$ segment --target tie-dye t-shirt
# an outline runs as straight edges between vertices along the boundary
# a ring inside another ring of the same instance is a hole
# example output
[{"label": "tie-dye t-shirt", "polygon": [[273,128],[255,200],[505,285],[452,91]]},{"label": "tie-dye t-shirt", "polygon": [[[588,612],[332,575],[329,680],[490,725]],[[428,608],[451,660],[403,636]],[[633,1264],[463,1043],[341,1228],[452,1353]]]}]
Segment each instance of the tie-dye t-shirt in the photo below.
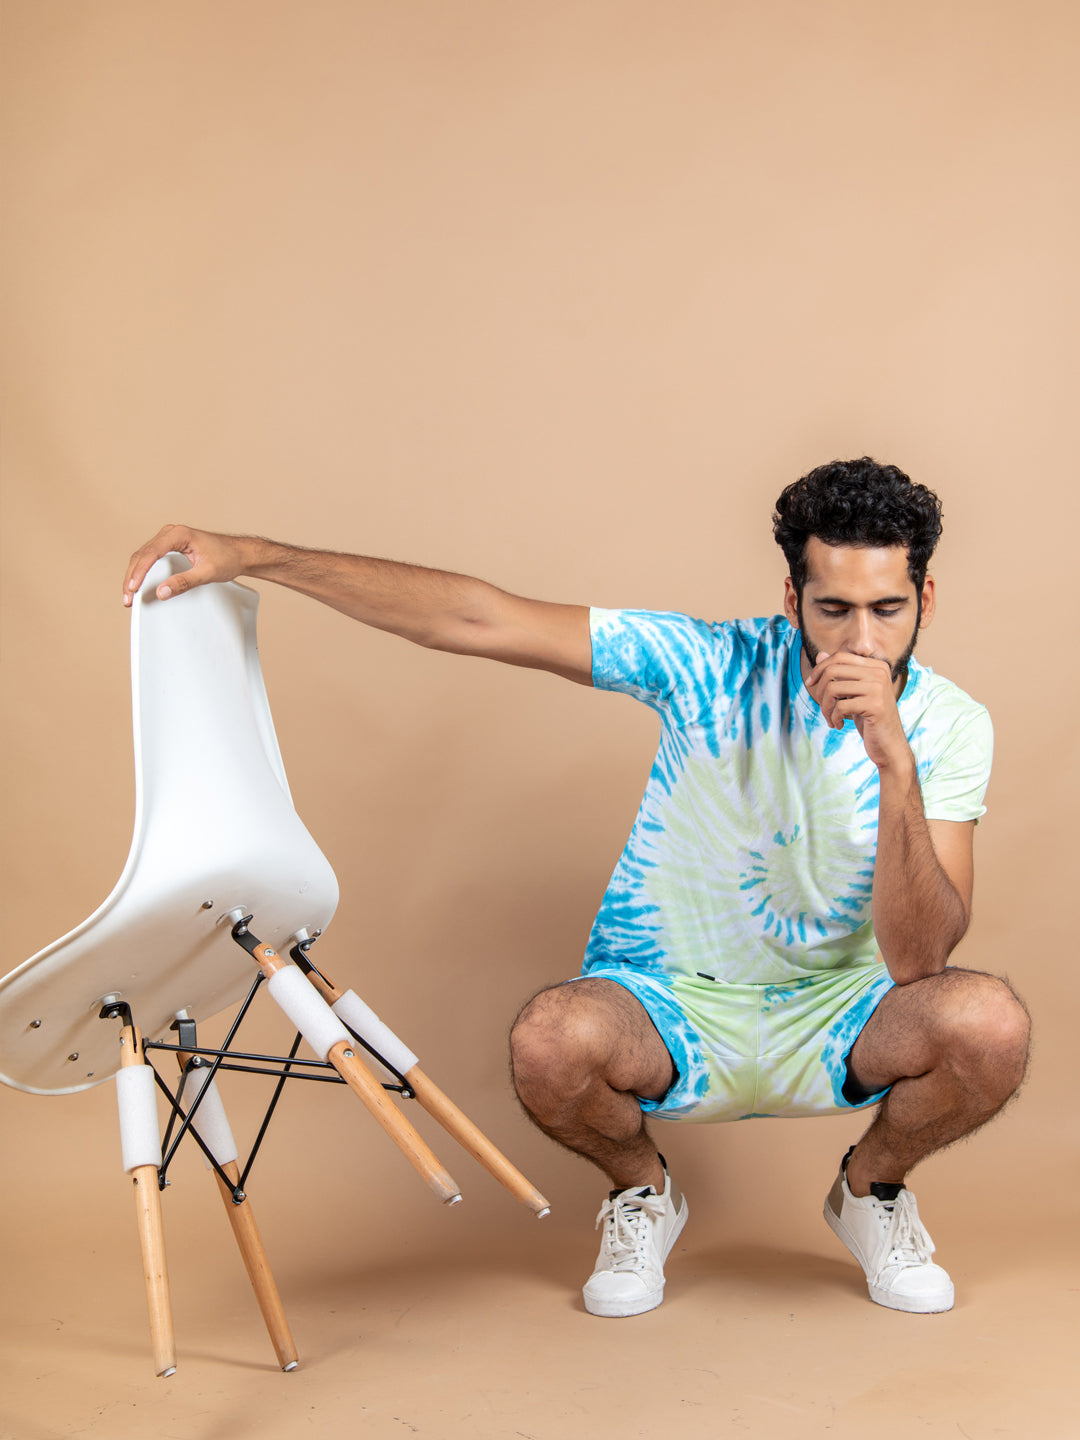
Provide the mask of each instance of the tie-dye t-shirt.
[{"label": "tie-dye t-shirt", "polygon": [[[708,976],[733,984],[788,984],[827,971],[868,964],[877,953],[870,915],[879,800],[878,774],[852,721],[831,730],[801,680],[799,633],[783,616],[713,624],[679,614],[592,609],[593,685],[631,695],[657,710],[663,724],[659,748],[633,830],[608,886],[589,939],[583,970],[626,964],[652,975]],[[926,818],[967,822],[981,816],[992,755],[992,729],[987,711],[952,683],[912,659],[898,710],[918,767]]]}]

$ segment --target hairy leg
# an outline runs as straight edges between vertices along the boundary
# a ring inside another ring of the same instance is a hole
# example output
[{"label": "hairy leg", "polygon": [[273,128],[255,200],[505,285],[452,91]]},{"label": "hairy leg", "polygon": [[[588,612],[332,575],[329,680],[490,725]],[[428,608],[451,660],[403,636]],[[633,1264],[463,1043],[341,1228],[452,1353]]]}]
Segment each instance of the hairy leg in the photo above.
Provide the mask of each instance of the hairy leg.
[{"label": "hairy leg", "polygon": [[942,973],[888,991],[867,1023],[851,1051],[850,1070],[857,1083],[869,1092],[893,1086],[848,1162],[847,1177],[853,1195],[868,1195],[871,1181],[900,1182],[919,1160],[978,1129],[1007,1103],[1023,1080],[1028,1052],[1029,1020],[1023,1004],[1005,982],[991,975],[950,967]]},{"label": "hairy leg", "polygon": [[663,1190],[664,1173],[636,1097],[660,1098],[674,1080],[674,1067],[669,1053],[643,1006],[623,986],[606,979],[582,979],[543,991],[526,1004],[511,1031],[511,1062],[515,1087],[524,1109],[544,1132],[568,1148],[588,1158],[607,1173],[616,1189],[650,1185]]}]

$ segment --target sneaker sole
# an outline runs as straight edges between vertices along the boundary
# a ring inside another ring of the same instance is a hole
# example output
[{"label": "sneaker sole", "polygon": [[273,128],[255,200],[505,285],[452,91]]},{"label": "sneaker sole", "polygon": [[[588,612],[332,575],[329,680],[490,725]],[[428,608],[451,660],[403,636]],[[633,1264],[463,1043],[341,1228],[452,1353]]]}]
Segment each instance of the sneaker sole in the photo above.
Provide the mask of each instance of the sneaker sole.
[{"label": "sneaker sole", "polygon": [[[945,1313],[954,1307],[954,1290],[950,1283],[949,1291],[938,1299],[911,1297],[895,1294],[874,1285],[867,1278],[867,1286],[870,1299],[881,1306],[907,1313]],[[857,1261],[866,1276],[867,1266],[859,1245],[826,1200],[823,1211],[824,1219],[839,1239]]]},{"label": "sneaker sole", "polygon": [[[663,1300],[665,1281],[657,1289],[648,1292],[637,1300],[604,1302],[590,1299],[583,1288],[583,1298],[585,1309],[589,1314],[603,1318],[625,1318],[644,1313],[659,1307]],[[682,1232],[688,1217],[688,1206],[683,1196],[683,1202],[661,1258],[665,1262]]]}]

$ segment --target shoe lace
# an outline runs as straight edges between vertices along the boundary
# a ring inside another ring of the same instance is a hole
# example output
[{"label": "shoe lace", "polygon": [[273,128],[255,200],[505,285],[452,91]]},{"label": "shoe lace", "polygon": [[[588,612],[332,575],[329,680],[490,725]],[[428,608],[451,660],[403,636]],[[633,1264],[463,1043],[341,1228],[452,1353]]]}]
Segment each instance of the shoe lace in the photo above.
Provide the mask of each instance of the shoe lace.
[{"label": "shoe lace", "polygon": [[890,1247],[885,1264],[907,1266],[928,1264],[935,1247],[920,1219],[915,1198],[910,1191],[902,1189],[894,1202],[879,1202],[889,1218],[884,1222],[888,1227],[887,1242]]},{"label": "shoe lace", "polygon": [[597,1215],[596,1228],[604,1226],[603,1245],[609,1268],[614,1270],[631,1268],[636,1265],[649,1239],[649,1218],[661,1219],[665,1214],[666,1202],[664,1197],[655,1193],[644,1195],[622,1193],[605,1201]]}]

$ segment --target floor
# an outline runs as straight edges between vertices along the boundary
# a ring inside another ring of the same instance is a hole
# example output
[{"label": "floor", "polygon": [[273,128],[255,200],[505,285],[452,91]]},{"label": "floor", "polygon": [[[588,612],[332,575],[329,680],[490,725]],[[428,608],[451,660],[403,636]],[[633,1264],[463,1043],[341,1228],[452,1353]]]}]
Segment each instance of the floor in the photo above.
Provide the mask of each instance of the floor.
[{"label": "floor", "polygon": [[705,1183],[714,1160],[679,1134],[692,1218],[670,1262],[663,1308],[632,1320],[598,1320],[584,1313],[577,1291],[595,1253],[591,1225],[598,1197],[590,1174],[551,1151],[556,1210],[540,1223],[482,1178],[473,1184],[474,1204],[435,1214],[439,1243],[431,1243],[431,1198],[402,1173],[365,1198],[343,1192],[332,1155],[325,1173],[268,1159],[257,1198],[259,1218],[302,1359],[293,1374],[279,1372],[208,1180],[193,1160],[165,1196],[179,1365],[167,1381],[153,1376],[126,1180],[78,1141],[78,1115],[72,1121],[74,1191],[51,1154],[32,1172],[12,1169],[4,1186],[8,1299],[0,1331],[4,1360],[0,1429],[3,1440],[57,1440],[61,1437],[181,1437],[185,1440],[349,1434],[441,1440],[604,1440],[609,1437],[756,1436],[1075,1440],[1080,1428],[1075,1362],[1080,1282],[1069,1218],[1040,1211],[1025,1233],[1016,1224],[1018,1188],[993,1183],[994,1147],[943,1157],[918,1190],[957,1286],[957,1309],[945,1316],[906,1316],[870,1305],[860,1273],[823,1224],[811,1174],[796,1153],[789,1185],[728,1203]]}]

